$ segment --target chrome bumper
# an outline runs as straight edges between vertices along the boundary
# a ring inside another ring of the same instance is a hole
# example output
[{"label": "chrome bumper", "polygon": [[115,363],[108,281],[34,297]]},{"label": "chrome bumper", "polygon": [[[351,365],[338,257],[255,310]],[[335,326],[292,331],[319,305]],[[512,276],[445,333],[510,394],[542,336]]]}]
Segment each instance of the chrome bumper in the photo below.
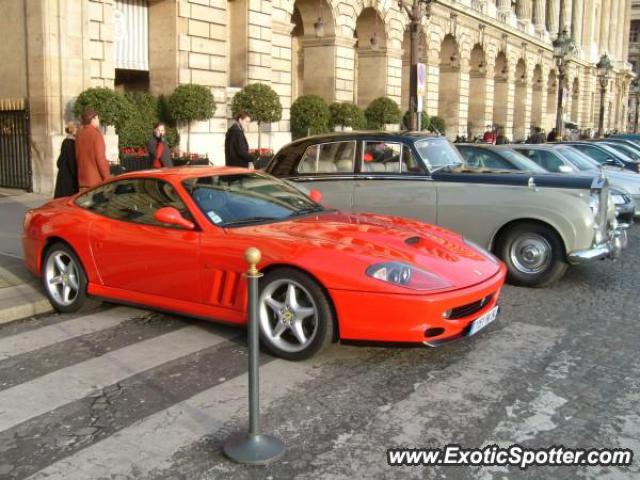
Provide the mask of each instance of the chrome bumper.
[{"label": "chrome bumper", "polygon": [[610,233],[610,240],[606,243],[594,246],[592,249],[577,251],[569,253],[567,258],[569,263],[575,265],[590,263],[596,260],[608,258],[615,259],[619,257],[622,250],[627,247],[628,242],[627,229],[630,226],[627,224],[619,224],[617,228]]}]

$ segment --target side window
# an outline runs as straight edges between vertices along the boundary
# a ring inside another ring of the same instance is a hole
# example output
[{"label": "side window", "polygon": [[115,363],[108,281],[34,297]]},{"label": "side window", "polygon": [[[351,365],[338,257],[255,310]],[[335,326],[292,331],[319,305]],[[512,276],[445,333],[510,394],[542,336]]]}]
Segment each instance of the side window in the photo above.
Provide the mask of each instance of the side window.
[{"label": "side window", "polygon": [[405,145],[402,148],[402,164],[401,168],[403,173],[426,173],[426,169],[419,163],[409,146]]},{"label": "side window", "polygon": [[540,166],[550,172],[555,173],[560,172],[560,166],[565,164],[551,152],[541,150],[538,152],[541,158]]},{"label": "side window", "polygon": [[93,190],[78,198],[76,203],[81,207],[113,219],[148,225],[162,226],[172,228],[180,228],[175,226],[162,223],[155,220],[154,216],[157,210],[164,207],[174,207],[186,218],[193,221],[189,211],[180,199],[175,190],[169,183],[155,179],[130,179],[110,183]]},{"label": "side window", "polygon": [[486,157],[484,161],[484,166],[487,168],[509,170],[513,170],[513,166],[507,161],[501,158],[500,156],[493,152],[487,151],[486,153]]},{"label": "side window", "polygon": [[301,158],[298,168],[298,173],[353,173],[356,149],[356,141],[348,141],[346,142],[334,142],[316,145],[312,145],[307,148]]},{"label": "side window", "polygon": [[499,169],[513,169],[510,163],[506,161],[496,154],[489,151],[483,151],[479,149],[460,149],[466,161],[466,164],[471,167]]},{"label": "side window", "polygon": [[362,161],[363,159],[362,172],[393,173],[400,173],[402,148],[401,144],[397,143],[373,141],[365,141],[364,144]]},{"label": "side window", "polygon": [[574,145],[574,147],[581,151],[585,153],[595,160],[600,163],[604,163],[609,156],[606,152],[599,150],[599,149],[584,145]]}]

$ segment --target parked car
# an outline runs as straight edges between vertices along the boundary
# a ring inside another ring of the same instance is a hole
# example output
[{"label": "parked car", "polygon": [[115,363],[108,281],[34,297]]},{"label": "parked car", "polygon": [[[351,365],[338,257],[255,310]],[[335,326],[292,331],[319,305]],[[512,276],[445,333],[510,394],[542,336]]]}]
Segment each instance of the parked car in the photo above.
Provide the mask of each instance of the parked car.
[{"label": "parked car", "polygon": [[[518,170],[539,173],[560,173],[594,178],[600,175],[600,166],[588,157],[573,148],[559,144],[514,144],[513,146],[471,145],[456,146],[465,159],[466,165],[491,164],[497,165],[506,170]],[[633,222],[636,211],[635,199],[630,192],[637,192],[638,210],[640,214],[640,177],[632,173],[613,172],[607,177],[611,186],[610,191],[616,210],[616,216],[619,222],[628,223]],[[497,156],[502,163],[487,162],[489,156]],[[570,159],[574,160],[573,164]]]},{"label": "parked car", "polygon": [[605,138],[610,139],[621,139],[628,140],[635,143],[640,146],[640,134],[634,134],[628,133],[626,134],[616,134],[610,135]]},{"label": "parked car", "polygon": [[322,135],[300,139],[282,148],[273,158],[266,170],[273,175],[322,191],[327,205],[347,209],[413,217],[457,231],[493,252],[507,264],[510,282],[528,286],[545,286],[561,278],[569,264],[592,262],[596,259],[618,256],[626,244],[626,232],[617,225],[614,205],[610,200],[607,181],[571,176],[498,171],[463,166],[463,159],[455,148],[443,137],[413,132],[394,134],[390,132],[348,132]]},{"label": "parked car", "polygon": [[617,217],[620,222],[627,223],[633,222],[635,216],[640,213],[640,175],[623,169],[601,166],[595,161],[575,148],[562,144],[547,144],[543,145],[522,145],[514,146],[515,150],[550,172],[584,176],[593,178],[599,175],[604,171],[610,185],[610,192],[616,208]]},{"label": "parked car", "polygon": [[629,170],[635,173],[640,173],[640,162],[635,161],[631,158],[608,145],[597,142],[577,142],[572,141],[568,142],[562,142],[562,144],[572,146],[590,157],[601,165],[619,168]]},{"label": "parked car", "polygon": [[25,214],[23,238],[26,266],[41,277],[44,289],[53,306],[61,312],[78,311],[89,296],[241,325],[246,324],[246,288],[242,273],[248,269],[243,257],[246,248],[257,245],[262,252],[259,309],[261,340],[269,350],[280,357],[297,360],[309,357],[333,340],[364,340],[421,343],[434,347],[475,333],[497,318],[498,300],[507,269],[494,256],[452,232],[417,221],[379,215],[348,214],[322,207],[293,187],[266,174],[236,168],[188,167],[134,172],[115,178],[82,194],[52,201]]}]

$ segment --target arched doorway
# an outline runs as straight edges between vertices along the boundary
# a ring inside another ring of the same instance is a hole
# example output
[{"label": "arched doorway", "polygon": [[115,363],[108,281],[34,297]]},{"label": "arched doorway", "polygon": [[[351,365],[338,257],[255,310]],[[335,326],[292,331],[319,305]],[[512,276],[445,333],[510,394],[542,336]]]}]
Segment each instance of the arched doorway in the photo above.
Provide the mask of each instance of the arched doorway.
[{"label": "arched doorway", "polygon": [[514,99],[513,134],[513,141],[517,141],[526,139],[528,135],[526,120],[527,80],[526,64],[522,58],[516,63],[515,78],[515,95]]},{"label": "arched doorway", "polygon": [[444,119],[446,126],[446,133],[448,137],[452,138],[458,135],[459,129],[458,121],[460,106],[460,55],[457,42],[452,35],[447,35],[441,44],[440,59],[439,90],[438,103],[438,115]]},{"label": "arched doorway", "polygon": [[504,52],[500,52],[496,58],[494,81],[494,97],[493,118],[494,128],[506,130],[508,126],[507,124],[508,118],[508,105],[507,101],[508,95],[508,63],[507,58]]},{"label": "arched doorway", "polygon": [[312,94],[318,95],[329,101],[333,101],[335,94],[335,27],[330,7],[325,0],[296,0],[290,23],[294,25],[291,35],[291,56],[292,100],[295,100],[298,96]]},{"label": "arched doorway", "polygon": [[470,140],[477,136],[481,136],[487,128],[485,115],[486,111],[486,60],[482,45],[476,44],[472,50],[470,61],[469,102],[468,127],[468,139]]},{"label": "arched doorway", "polygon": [[354,75],[356,82],[354,90],[355,103],[361,108],[366,108],[373,99],[385,95],[386,91],[387,66],[386,49],[386,33],[384,23],[378,12],[372,7],[364,8],[357,20],[354,36],[357,40],[356,45],[355,70]]},{"label": "arched doorway", "polygon": [[532,101],[531,124],[531,128],[539,127],[543,127],[542,108],[543,92],[543,88],[542,68],[540,64],[537,64],[534,69],[532,79]]}]

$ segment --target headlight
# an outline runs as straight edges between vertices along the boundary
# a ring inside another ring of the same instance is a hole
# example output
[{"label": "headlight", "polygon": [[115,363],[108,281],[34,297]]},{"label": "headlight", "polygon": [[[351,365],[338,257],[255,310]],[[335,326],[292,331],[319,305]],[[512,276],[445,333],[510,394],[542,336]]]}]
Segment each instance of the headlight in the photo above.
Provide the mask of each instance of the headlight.
[{"label": "headlight", "polygon": [[408,264],[400,262],[386,262],[373,265],[366,269],[366,274],[370,277],[410,289],[422,291],[434,290],[446,288],[453,286],[448,281],[434,274]]},{"label": "headlight", "polygon": [[479,252],[483,254],[491,261],[495,264],[499,264],[499,262],[497,258],[487,250],[486,249],[471,241],[465,238],[464,239],[465,244],[471,247]]},{"label": "headlight", "polygon": [[612,199],[615,205],[623,205],[627,203],[626,200],[623,195],[619,194],[612,194]]}]

